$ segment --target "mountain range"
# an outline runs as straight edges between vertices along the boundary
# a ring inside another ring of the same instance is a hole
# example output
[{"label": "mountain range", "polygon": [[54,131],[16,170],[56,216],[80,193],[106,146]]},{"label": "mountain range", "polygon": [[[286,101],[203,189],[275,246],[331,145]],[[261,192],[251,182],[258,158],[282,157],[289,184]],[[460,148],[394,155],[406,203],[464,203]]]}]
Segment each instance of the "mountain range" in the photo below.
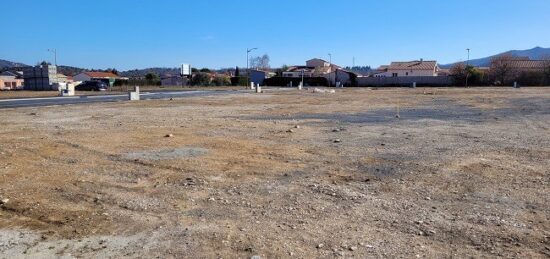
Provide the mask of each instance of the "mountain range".
[{"label": "mountain range", "polygon": [[[492,59],[498,56],[504,55],[508,55],[516,57],[527,57],[532,60],[539,60],[545,58],[550,57],[550,48],[535,47],[531,49],[525,50],[514,50],[508,51],[491,56],[477,59],[471,59],[469,62],[470,65],[478,67],[489,67]],[[455,63],[440,65],[441,68],[451,68]]]}]

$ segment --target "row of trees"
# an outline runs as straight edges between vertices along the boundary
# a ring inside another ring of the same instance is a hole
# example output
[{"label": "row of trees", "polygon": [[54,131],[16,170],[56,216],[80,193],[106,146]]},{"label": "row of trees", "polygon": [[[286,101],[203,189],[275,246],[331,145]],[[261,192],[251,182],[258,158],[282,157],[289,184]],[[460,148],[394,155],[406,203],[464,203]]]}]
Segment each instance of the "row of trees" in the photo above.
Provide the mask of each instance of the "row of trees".
[{"label": "row of trees", "polygon": [[546,58],[542,62],[543,65],[533,69],[523,69],[515,65],[521,58],[516,57],[509,55],[502,55],[492,59],[489,70],[483,70],[461,63],[456,64],[451,68],[450,73],[453,77],[456,85],[466,85],[466,81],[470,85],[484,86],[485,85],[511,85],[515,82],[517,82],[521,85],[530,86],[535,86],[550,85],[550,58]]},{"label": "row of trees", "polygon": [[[208,69],[201,69],[194,73],[191,78],[191,85],[196,86],[224,86],[231,85],[231,81],[229,76],[223,75],[212,75]],[[161,79],[159,75],[155,73],[148,73],[145,77],[145,81],[142,81],[141,84],[154,85],[161,85]]]}]

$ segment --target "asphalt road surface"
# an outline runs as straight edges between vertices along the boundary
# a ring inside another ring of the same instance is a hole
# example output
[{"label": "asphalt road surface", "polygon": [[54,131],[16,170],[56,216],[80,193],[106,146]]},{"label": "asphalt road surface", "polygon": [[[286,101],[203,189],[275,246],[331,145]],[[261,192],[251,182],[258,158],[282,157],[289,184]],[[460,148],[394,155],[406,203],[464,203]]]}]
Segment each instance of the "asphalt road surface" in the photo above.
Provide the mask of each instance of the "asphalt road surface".
[{"label": "asphalt road surface", "polygon": [[[0,100],[0,109],[10,108],[25,107],[48,106],[55,105],[78,104],[88,103],[107,102],[125,101],[128,100],[128,94],[118,94],[114,95],[98,95],[80,96],[58,97],[25,98],[7,99]],[[227,94],[243,92],[244,91],[225,90],[221,91],[207,90],[202,90],[200,91],[182,91],[160,92],[143,92],[139,95],[141,100],[154,99],[161,99],[178,98],[196,96],[212,95]]]}]

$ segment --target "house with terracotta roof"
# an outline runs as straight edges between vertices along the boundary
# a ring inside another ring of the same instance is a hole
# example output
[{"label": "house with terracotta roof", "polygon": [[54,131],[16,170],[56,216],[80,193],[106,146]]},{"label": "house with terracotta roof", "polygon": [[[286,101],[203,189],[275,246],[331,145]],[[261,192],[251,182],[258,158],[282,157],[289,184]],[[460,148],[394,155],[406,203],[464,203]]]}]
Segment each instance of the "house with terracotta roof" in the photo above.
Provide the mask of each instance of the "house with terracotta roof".
[{"label": "house with terracotta roof", "polygon": [[416,61],[398,62],[393,62],[388,66],[384,68],[385,72],[376,75],[379,77],[395,77],[418,76],[438,76],[439,69],[437,61],[425,61],[421,59]]},{"label": "house with terracotta roof", "polygon": [[82,72],[82,73],[75,75],[73,78],[74,81],[83,81],[81,82],[90,81],[97,81],[112,80],[121,79],[119,76],[110,72]]},{"label": "house with terracotta roof", "polygon": [[531,60],[527,58],[525,59],[515,59],[507,61],[508,65],[513,69],[519,72],[540,72],[545,70],[549,66],[550,62],[546,60]]}]

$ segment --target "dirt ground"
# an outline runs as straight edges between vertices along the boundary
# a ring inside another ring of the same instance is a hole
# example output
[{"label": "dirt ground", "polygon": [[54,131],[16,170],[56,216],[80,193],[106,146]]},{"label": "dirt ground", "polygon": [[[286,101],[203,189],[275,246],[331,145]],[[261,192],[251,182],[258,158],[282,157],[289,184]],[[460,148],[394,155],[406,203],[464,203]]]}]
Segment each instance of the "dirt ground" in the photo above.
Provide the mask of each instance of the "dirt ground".
[{"label": "dirt ground", "polygon": [[0,258],[46,257],[154,258],[335,258],[395,257],[458,258],[472,257],[549,258],[550,251],[550,88],[400,89],[338,89],[335,94],[292,90],[197,97],[178,99],[10,109],[0,110]]}]

